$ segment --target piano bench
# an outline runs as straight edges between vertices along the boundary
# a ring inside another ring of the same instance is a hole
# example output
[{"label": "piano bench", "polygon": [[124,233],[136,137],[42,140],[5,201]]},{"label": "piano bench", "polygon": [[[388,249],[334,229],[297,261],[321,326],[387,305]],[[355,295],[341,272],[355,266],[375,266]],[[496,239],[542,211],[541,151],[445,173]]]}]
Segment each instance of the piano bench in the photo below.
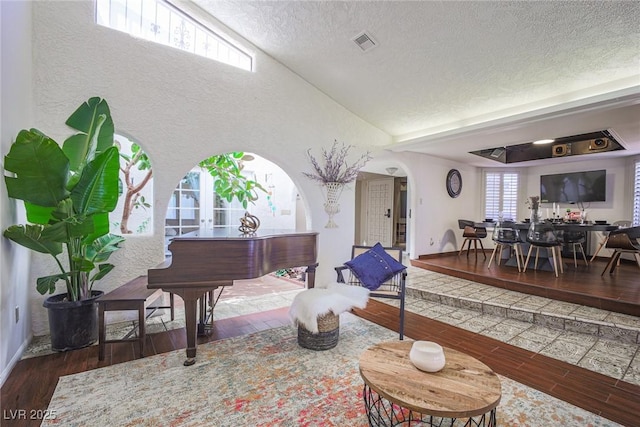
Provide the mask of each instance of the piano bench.
[{"label": "piano bench", "polygon": [[[135,278],[130,281],[97,299],[99,315],[98,321],[99,349],[99,360],[104,360],[105,352],[105,345],[108,343],[139,341],[140,351],[140,357],[144,357],[145,342],[146,336],[146,319],[159,309],[170,308],[171,320],[174,320],[174,294],[170,293],[170,306],[150,306],[153,302],[162,297],[163,293],[162,289],[149,289],[146,275]],[[105,312],[110,311],[127,311],[132,310],[138,311],[138,337],[107,340],[106,335]]]}]

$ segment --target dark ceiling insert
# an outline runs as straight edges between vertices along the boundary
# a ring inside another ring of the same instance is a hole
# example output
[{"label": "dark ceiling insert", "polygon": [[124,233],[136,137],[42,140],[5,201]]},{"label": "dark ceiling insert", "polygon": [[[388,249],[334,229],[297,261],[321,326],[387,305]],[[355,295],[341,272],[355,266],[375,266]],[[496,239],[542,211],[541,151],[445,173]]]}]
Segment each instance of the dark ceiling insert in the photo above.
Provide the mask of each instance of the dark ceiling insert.
[{"label": "dark ceiling insert", "polygon": [[608,130],[560,138],[555,139],[554,143],[537,145],[531,142],[503,147],[496,147],[475,151],[471,151],[470,153],[505,164],[515,163],[550,158],[573,156],[598,153],[621,150],[626,149],[618,143],[618,142]]}]

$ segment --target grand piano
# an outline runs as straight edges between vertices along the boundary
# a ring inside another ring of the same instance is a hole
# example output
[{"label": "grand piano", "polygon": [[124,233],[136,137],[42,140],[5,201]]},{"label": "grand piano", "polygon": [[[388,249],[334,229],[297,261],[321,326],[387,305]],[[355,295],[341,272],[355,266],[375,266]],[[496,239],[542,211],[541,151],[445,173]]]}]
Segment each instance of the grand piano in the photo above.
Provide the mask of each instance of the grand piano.
[{"label": "grand piano", "polygon": [[231,286],[234,280],[257,278],[280,269],[306,266],[307,287],[314,287],[317,262],[317,232],[298,232],[267,230],[250,235],[244,235],[236,229],[225,228],[187,234],[173,238],[168,247],[171,254],[166,261],[154,268],[148,270],[148,289],[159,289],[179,295],[184,300],[187,343],[185,366],[194,365],[196,358],[197,334],[197,312],[198,300],[208,292],[222,286]]}]

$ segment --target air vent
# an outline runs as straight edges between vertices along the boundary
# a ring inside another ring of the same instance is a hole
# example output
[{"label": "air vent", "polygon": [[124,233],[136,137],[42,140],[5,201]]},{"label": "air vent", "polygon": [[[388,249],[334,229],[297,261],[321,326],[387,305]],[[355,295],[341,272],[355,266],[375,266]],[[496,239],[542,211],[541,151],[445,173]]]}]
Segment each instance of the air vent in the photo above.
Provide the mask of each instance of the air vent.
[{"label": "air vent", "polygon": [[493,158],[499,158],[505,151],[505,149],[503,148],[496,148],[495,150],[494,148],[490,155]]},{"label": "air vent", "polygon": [[363,31],[363,32],[359,34],[352,39],[358,46],[361,50],[365,52],[370,50],[377,46],[377,42],[367,33]]}]

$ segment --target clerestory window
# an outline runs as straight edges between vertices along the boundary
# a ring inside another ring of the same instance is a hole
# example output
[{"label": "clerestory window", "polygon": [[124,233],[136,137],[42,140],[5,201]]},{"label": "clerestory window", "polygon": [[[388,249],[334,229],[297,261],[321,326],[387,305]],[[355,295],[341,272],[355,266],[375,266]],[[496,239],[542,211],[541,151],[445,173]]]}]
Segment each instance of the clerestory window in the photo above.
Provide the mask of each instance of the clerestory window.
[{"label": "clerestory window", "polygon": [[167,2],[163,0],[96,0],[96,23],[114,29],[128,33],[134,36],[186,51],[249,71],[253,70],[253,57],[232,43]]}]

